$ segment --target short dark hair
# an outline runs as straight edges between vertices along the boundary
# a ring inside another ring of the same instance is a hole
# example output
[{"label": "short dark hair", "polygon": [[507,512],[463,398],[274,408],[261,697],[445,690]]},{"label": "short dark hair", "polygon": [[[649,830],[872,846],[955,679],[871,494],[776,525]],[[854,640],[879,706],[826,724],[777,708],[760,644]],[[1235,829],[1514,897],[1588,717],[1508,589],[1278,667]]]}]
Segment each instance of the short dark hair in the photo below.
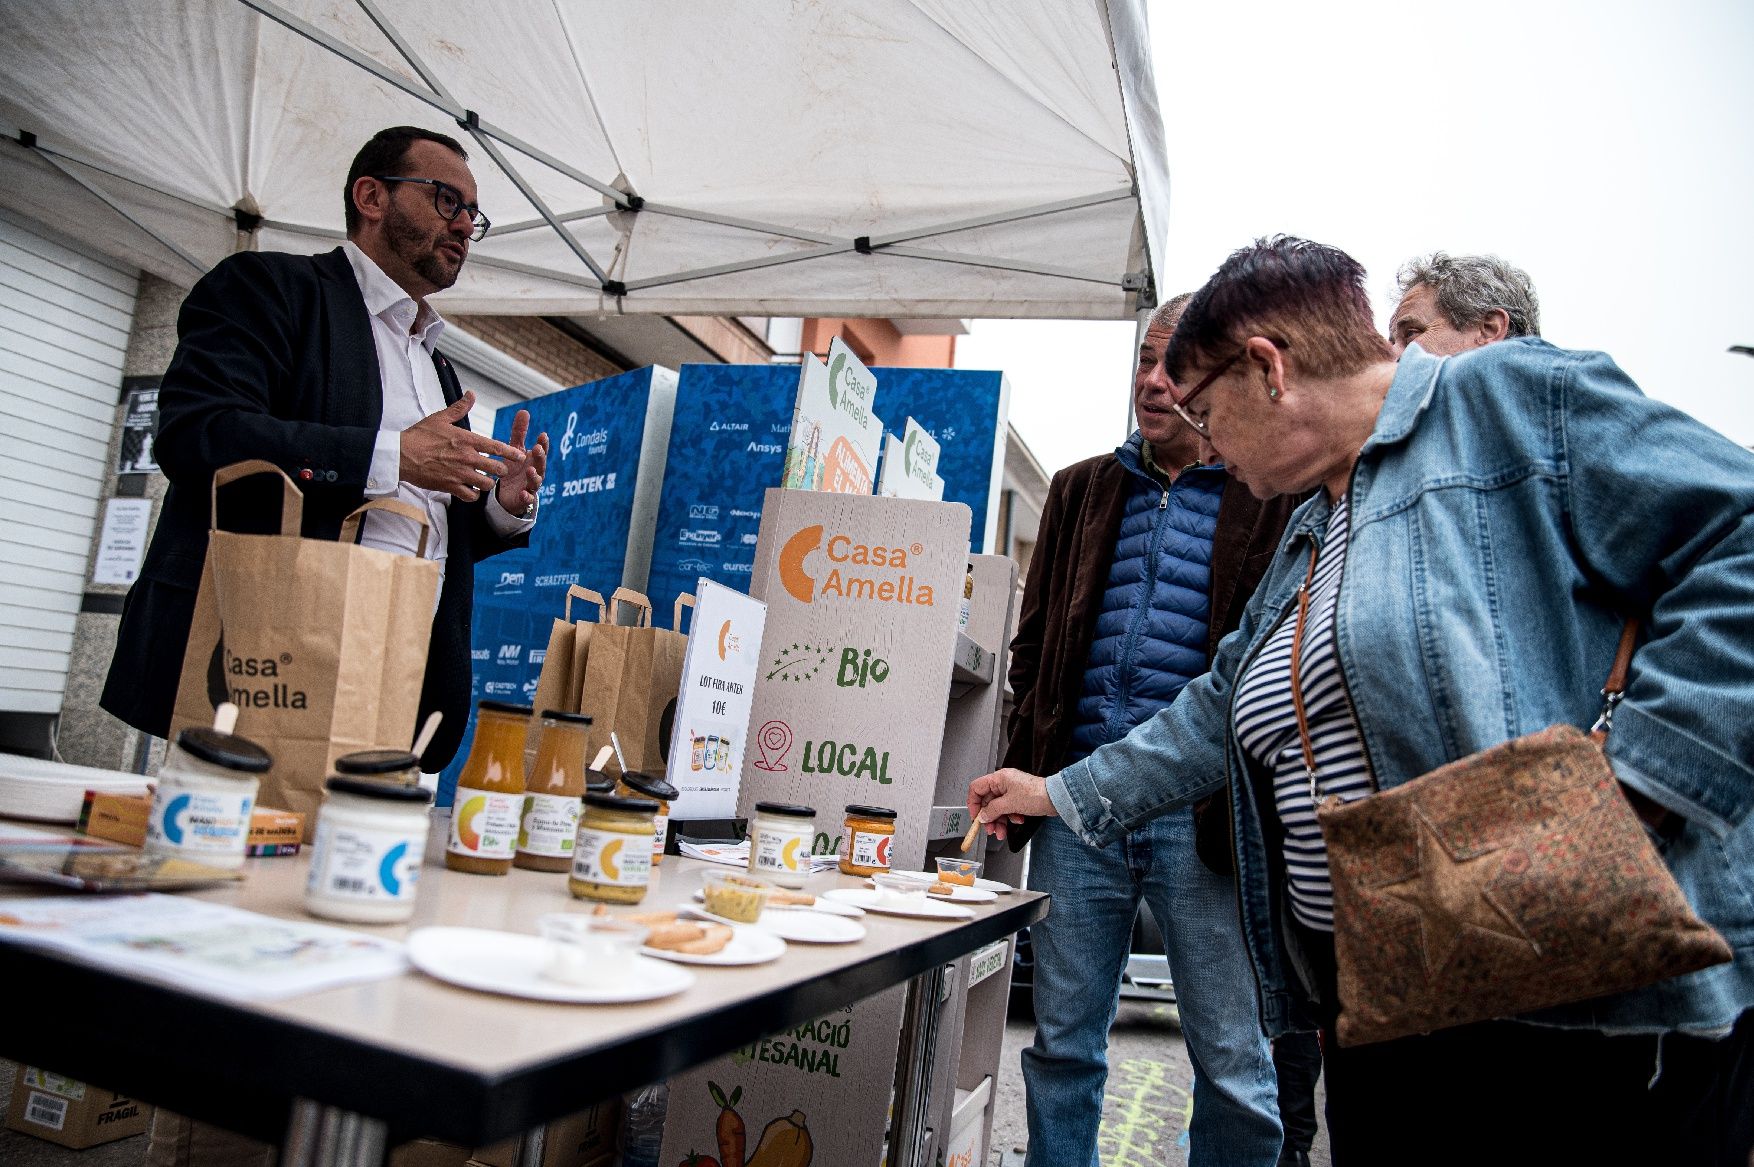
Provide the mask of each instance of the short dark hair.
[{"label": "short dark hair", "polygon": [[1166,363],[1171,380],[1183,381],[1191,370],[1227,358],[1252,335],[1267,335],[1286,342],[1299,369],[1317,378],[1355,374],[1375,361],[1393,361],[1387,342],[1376,330],[1362,265],[1338,248],[1282,235],[1263,238],[1232,253],[1186,306],[1167,350]]},{"label": "short dark hair", "polygon": [[450,149],[466,162],[469,157],[461,144],[450,136],[414,126],[395,126],[378,131],[356,154],[350,167],[343,193],[346,231],[350,237],[359,226],[360,216],[352,196],[353,186],[359,177],[398,173],[403,168],[410,147],[417,141],[431,141]]},{"label": "short dark hair", "polygon": [[1440,251],[1412,259],[1401,267],[1397,276],[1397,294],[1403,298],[1415,286],[1426,285],[1433,289],[1438,307],[1452,326],[1462,330],[1480,323],[1492,310],[1503,310],[1508,317],[1507,337],[1540,336],[1538,300],[1529,274],[1494,255],[1454,256]]}]

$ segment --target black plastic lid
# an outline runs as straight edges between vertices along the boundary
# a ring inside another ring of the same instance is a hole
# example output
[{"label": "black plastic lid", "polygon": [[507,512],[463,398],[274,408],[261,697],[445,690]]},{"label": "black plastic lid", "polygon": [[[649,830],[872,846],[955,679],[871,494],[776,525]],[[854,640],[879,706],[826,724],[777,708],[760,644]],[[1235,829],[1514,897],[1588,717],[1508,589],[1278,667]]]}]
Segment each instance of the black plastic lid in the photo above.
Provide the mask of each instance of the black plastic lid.
[{"label": "black plastic lid", "polygon": [[477,703],[477,710],[504,713],[526,717],[532,715],[534,706],[491,700],[482,700]]},{"label": "black plastic lid", "polygon": [[338,775],[377,775],[419,768],[419,760],[412,752],[388,749],[353,752],[337,758],[333,764]]},{"label": "black plastic lid", "polygon": [[656,803],[651,799],[618,796],[606,794],[588,793],[582,798],[585,806],[609,810],[644,814],[648,813],[655,814],[658,808]]},{"label": "black plastic lid", "polygon": [[326,789],[333,792],[358,795],[387,801],[424,804],[431,801],[432,794],[421,786],[336,775],[329,778],[325,784]]},{"label": "black plastic lid", "polygon": [[614,777],[601,770],[587,769],[586,774],[586,793],[591,794],[612,794],[616,785]]},{"label": "black plastic lid", "polygon": [[549,709],[541,711],[540,718],[559,721],[567,723],[589,726],[593,721],[593,717],[580,713]]},{"label": "black plastic lid", "polygon": [[773,802],[758,802],[755,806],[756,812],[799,817],[814,817],[816,812],[814,808],[802,805]]},{"label": "black plastic lid", "polygon": [[621,774],[621,782],[639,794],[660,801],[670,801],[679,798],[679,790],[662,777],[637,771],[631,771]]},{"label": "black plastic lid", "polygon": [[261,773],[272,767],[272,757],[263,747],[241,736],[223,733],[209,727],[196,727],[183,730],[178,736],[176,744],[192,755],[211,764],[245,773]]},{"label": "black plastic lid", "polygon": [[849,815],[861,817],[895,819],[898,813],[894,810],[886,808],[862,805],[846,805],[845,812]]}]

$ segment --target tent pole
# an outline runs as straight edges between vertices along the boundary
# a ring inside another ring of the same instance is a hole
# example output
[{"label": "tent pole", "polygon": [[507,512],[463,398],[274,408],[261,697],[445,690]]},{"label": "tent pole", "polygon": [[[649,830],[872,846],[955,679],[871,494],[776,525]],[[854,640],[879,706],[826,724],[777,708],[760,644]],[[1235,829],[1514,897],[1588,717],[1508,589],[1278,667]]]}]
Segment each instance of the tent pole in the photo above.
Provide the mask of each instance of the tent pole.
[{"label": "tent pole", "polygon": [[365,70],[402,92],[439,110],[454,120],[461,119],[466,110],[433,93],[419,89],[398,74],[268,0],[238,0],[238,2]]},{"label": "tent pole", "polygon": [[854,251],[854,246],[850,243],[835,246],[801,251],[788,254],[734,262],[711,267],[628,281],[626,287],[631,291],[746,271],[824,257]]},{"label": "tent pole", "polygon": [[1011,210],[908,231],[869,237],[873,248],[986,226],[1016,222],[1036,217],[1131,199],[1135,192],[1130,188],[1094,195],[1078,197],[1016,210]]},{"label": "tent pole", "polygon": [[875,253],[979,267],[1055,277],[1118,287],[1124,287],[1124,277],[1098,275],[1046,265],[989,257],[978,257],[960,253],[921,248],[901,247],[891,245],[873,249]]},{"label": "tent pole", "polygon": [[49,165],[92,195],[139,230],[176,256],[199,274],[205,274],[209,268],[183,248],[149,227],[103,190],[77,174],[65,164],[48,151],[37,151]]}]

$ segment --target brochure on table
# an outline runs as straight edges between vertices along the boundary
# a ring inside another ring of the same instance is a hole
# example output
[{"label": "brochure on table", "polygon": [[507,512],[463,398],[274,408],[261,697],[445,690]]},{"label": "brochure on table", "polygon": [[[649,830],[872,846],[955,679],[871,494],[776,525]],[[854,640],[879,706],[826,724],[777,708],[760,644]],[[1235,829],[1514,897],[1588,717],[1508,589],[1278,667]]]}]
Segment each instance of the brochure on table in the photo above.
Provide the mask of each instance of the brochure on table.
[{"label": "brochure on table", "polygon": [[[748,591],[765,488],[781,483],[800,373],[789,365],[686,365],[681,369],[646,594],[663,597],[691,590],[699,576]],[[872,368],[880,387],[876,402],[878,414],[898,423],[911,416],[942,447],[937,472],[944,482],[943,499],[969,506],[976,551],[995,541],[1007,429],[1008,387],[1000,372],[898,367]]]},{"label": "brochure on table", "polygon": [[[530,433],[548,432],[551,452],[529,547],[504,552],[476,564],[471,650],[472,672],[471,721],[455,759],[441,776],[437,805],[448,805],[472,739],[474,702],[487,699],[525,703],[533,700],[552,621],[561,615],[569,585],[579,584],[608,596],[619,585],[643,591],[675,400],[676,374],[664,368],[648,367],[519,403],[531,413]],[[507,438],[516,409],[508,405],[495,414],[495,437]]]},{"label": "brochure on table", "polygon": [[761,656],[766,604],[725,586],[703,579],[697,581],[692,628],[685,653],[666,777],[681,793],[669,812],[673,821],[734,817],[736,810],[738,783]]},{"label": "brochure on table", "polygon": [[308,922],[275,918],[224,905],[166,895],[148,894],[124,896],[53,897],[8,901],[0,925],[0,939],[51,948],[73,958],[156,980],[192,992],[238,999],[275,999],[399,974],[408,968],[401,943],[357,932]]}]

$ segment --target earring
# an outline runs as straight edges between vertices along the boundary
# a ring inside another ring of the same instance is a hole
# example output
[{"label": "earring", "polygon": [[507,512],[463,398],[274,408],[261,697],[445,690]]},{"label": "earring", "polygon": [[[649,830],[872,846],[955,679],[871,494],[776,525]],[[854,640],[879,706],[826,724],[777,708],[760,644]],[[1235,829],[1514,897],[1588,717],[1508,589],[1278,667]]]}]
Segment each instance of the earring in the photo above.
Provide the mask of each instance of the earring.
[{"label": "earring", "polygon": [[1279,388],[1269,386],[1269,397],[1276,400],[1279,396]]}]

